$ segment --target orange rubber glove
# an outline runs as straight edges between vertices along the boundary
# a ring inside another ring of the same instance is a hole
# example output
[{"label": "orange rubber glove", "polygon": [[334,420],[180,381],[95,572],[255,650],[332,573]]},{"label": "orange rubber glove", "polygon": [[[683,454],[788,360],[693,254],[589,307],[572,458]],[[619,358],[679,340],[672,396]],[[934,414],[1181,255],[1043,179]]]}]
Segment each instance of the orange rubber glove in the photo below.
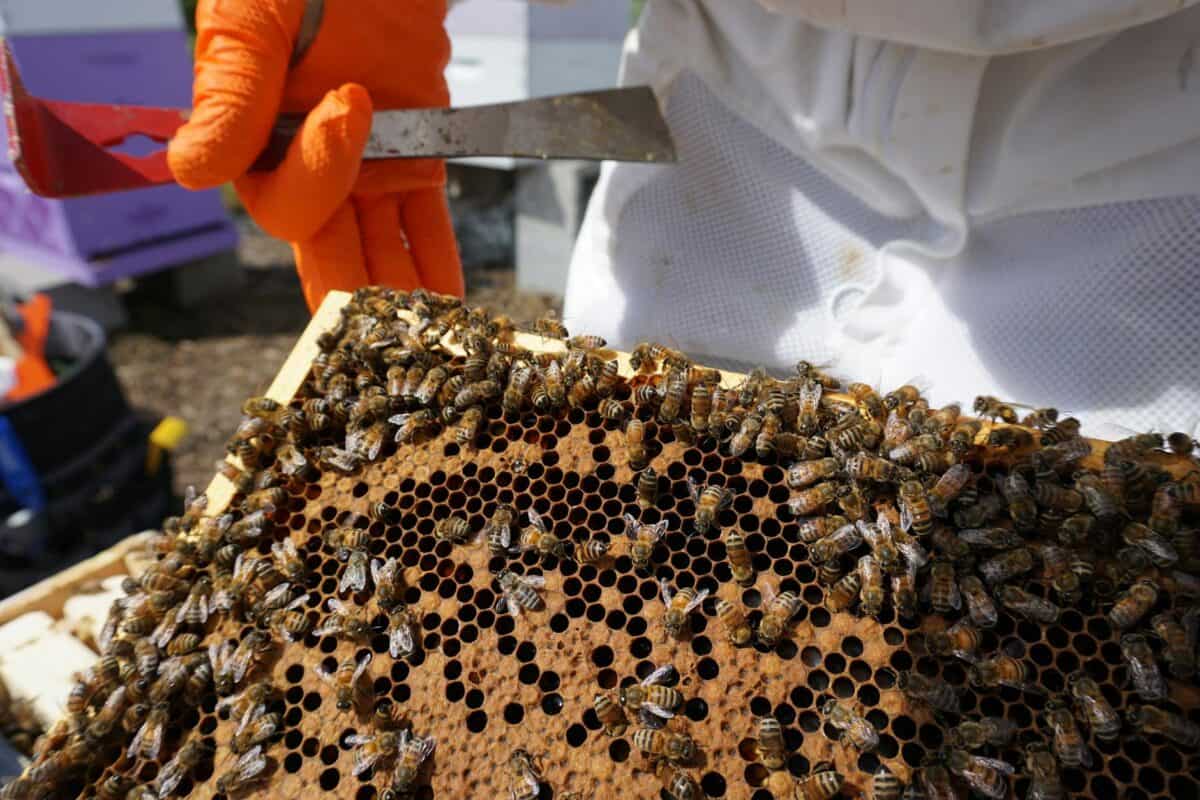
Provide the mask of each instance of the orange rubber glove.
[{"label": "orange rubber glove", "polygon": [[[361,161],[374,109],[447,106],[450,99],[443,73],[451,50],[444,28],[447,0],[327,0],[315,40],[295,65],[291,63],[308,0],[200,0],[198,5],[194,108],[190,119],[169,144],[169,164],[179,184],[195,189],[210,188],[232,180],[247,211],[268,233],[292,243],[303,288],[310,309],[315,310],[327,292],[377,284],[406,289],[420,287],[461,296],[465,287],[444,190],[445,170],[442,160]],[[271,173],[245,174],[264,148],[279,113],[307,112],[307,119],[280,167]]]}]

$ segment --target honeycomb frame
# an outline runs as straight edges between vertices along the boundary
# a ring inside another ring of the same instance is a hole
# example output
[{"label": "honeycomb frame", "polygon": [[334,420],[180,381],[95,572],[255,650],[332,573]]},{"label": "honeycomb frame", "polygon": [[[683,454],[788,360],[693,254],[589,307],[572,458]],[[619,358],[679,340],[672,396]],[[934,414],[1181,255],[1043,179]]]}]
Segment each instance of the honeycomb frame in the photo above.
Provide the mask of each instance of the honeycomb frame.
[{"label": "honeycomb frame", "polygon": [[[315,623],[344,566],[323,535],[341,524],[366,528],[371,556],[399,559],[404,568],[405,602],[419,613],[420,649],[411,663],[387,657],[386,616],[373,597],[356,596],[378,631],[362,645],[311,634],[274,655],[262,671],[282,692],[267,710],[280,713],[285,727],[271,749],[270,783],[240,796],[294,796],[314,790],[357,800],[384,796],[384,774],[351,775],[354,752],[346,737],[373,729],[372,709],[385,700],[402,707],[415,732],[439,741],[416,797],[507,796],[512,783],[504,758],[516,747],[535,754],[545,784],[541,796],[658,797],[662,786],[626,736],[607,736],[592,707],[593,696],[629,685],[663,664],[674,664],[686,703],[666,728],[689,733],[702,746],[699,760],[687,769],[706,796],[758,800],[791,797],[793,782],[827,761],[845,776],[842,796],[871,796],[871,775],[881,763],[904,781],[945,743],[945,731],[929,708],[909,701],[895,685],[895,672],[910,670],[963,687],[962,712],[1004,716],[1020,725],[1019,741],[1042,734],[1036,726],[1045,699],[1015,689],[976,691],[967,685],[967,664],[932,657],[924,642],[948,623],[933,613],[912,622],[899,619],[889,605],[877,619],[827,611],[821,604],[826,592],[789,508],[782,461],[731,456],[712,438],[688,446],[642,408],[660,491],[654,507],[640,507],[621,425],[601,417],[594,403],[562,413],[505,418],[497,402],[487,406],[483,429],[469,448],[457,443],[452,427],[416,444],[385,445],[383,459],[350,476],[326,470],[316,482],[288,484],[288,503],[273,513],[273,534],[258,544],[259,556],[286,535],[294,542],[310,570],[308,615]],[[1045,628],[1003,614],[981,649],[1021,658],[1051,692],[1064,689],[1067,674],[1081,668],[1101,683],[1113,707],[1124,710],[1132,700],[1116,636],[1100,608],[1088,601]],[[1062,770],[1067,796],[1186,797],[1200,785],[1200,758],[1160,737],[1101,740],[1084,731],[1100,770]],[[526,554],[513,559],[493,559],[484,545],[455,545],[435,539],[434,526],[452,514],[463,516],[478,533],[500,503],[540,513],[556,534],[579,545],[593,537],[614,543],[611,555],[598,566]],[[186,736],[200,736],[221,747],[180,786],[179,796],[216,798],[215,779],[236,760],[227,747],[234,725],[209,691],[196,707],[168,726],[161,760],[152,763],[105,752],[85,777],[89,787],[117,772],[150,782]],[[753,625],[761,618],[766,589],[795,591],[805,602],[786,636],[775,648],[731,646],[713,612],[717,598],[744,605]],[[349,297],[335,293],[323,305],[267,396],[286,403],[298,399],[318,338]],[[545,608],[515,618],[496,611],[496,571],[501,567],[546,577]],[[342,712],[314,671],[370,650],[375,655],[364,682],[371,697]],[[864,754],[838,742],[819,709],[829,696],[851,704],[878,729],[877,752]],[[711,589],[682,642],[663,635],[659,579],[675,587]],[[645,523],[671,521],[650,575],[636,571],[620,541],[625,513]],[[687,479],[727,487],[735,499],[705,534],[691,534],[695,510]],[[782,723],[788,752],[786,769],[770,773],[756,758],[755,719],[770,713]],[[758,581],[747,589],[732,582],[722,531],[741,530],[752,556]],[[1171,680],[1171,707],[1200,724],[1200,693],[1195,684]],[[230,481],[218,475],[208,490],[210,515],[224,512],[237,497]],[[1029,786],[1018,744],[994,754],[1019,767],[1011,788],[1021,798]],[[248,626],[225,619],[208,633],[205,644],[243,636]],[[561,343],[520,333],[516,341],[534,351],[561,349]],[[1036,573],[1025,588],[1044,598],[1050,590]],[[379,502],[396,511],[391,519],[371,519]],[[614,397],[628,404],[632,386],[622,382]],[[1156,610],[1183,603],[1164,591]],[[1086,464],[1099,464],[1105,445],[1097,443]],[[723,372],[722,385],[735,386],[744,376]],[[626,355],[618,354],[622,376],[633,377]],[[975,464],[981,472],[1003,461]]]}]

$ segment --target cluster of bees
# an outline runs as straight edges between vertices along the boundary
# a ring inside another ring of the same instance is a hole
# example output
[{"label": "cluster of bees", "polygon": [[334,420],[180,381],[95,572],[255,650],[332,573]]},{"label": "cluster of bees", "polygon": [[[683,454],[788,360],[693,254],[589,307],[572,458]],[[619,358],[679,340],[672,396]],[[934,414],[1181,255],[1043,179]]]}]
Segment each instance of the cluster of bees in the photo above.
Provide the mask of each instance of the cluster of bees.
[{"label": "cluster of bees", "polygon": [[[1013,744],[1017,726],[1007,719],[961,714],[961,688],[914,671],[896,674],[897,689],[953,726],[945,745],[903,782],[884,765],[871,779],[875,799],[960,797],[960,787],[991,799],[1009,796],[1011,775],[1028,776],[1030,800],[1064,797],[1060,770],[1091,765],[1083,728],[1102,740],[1130,734],[1161,736],[1185,749],[1200,746],[1200,727],[1169,708],[1166,672],[1179,681],[1195,680],[1200,609],[1166,601],[1200,597],[1197,536],[1186,515],[1200,504],[1200,470],[1178,478],[1157,464],[1164,449],[1189,459],[1197,443],[1183,435],[1137,434],[1106,448],[1099,470],[1084,466],[1093,449],[1073,420],[1041,408],[1020,419],[1012,404],[980,397],[970,418],[956,405],[933,409],[913,385],[884,394],[862,383],[845,386],[806,362],[780,380],[758,369],[735,387],[668,347],[641,344],[631,353],[628,382],[601,339],[570,335],[553,317],[537,321],[536,332],[565,340],[566,350],[534,353],[516,343],[512,321],[431,293],[369,289],[354,293],[335,329],[323,334],[303,398],[288,405],[252,398],[227,449],[241,461],[220,466],[239,492],[227,513],[207,515],[205,497],[192,497],[151,546],[159,558],[115,605],[98,639],[104,657],[76,684],[63,719],[38,743],[31,768],[0,792],[2,800],[57,797],[78,786],[99,753],[120,748],[95,790],[102,800],[162,800],[175,795],[215,751],[206,738],[187,737],[148,784],[135,779],[140,763],[161,759],[168,722],[212,694],[236,725],[224,746],[236,757],[214,782],[219,793],[235,795],[264,781],[284,724],[266,667],[283,646],[313,633],[363,643],[378,633],[361,605],[366,594],[386,613],[389,656],[409,660],[418,652],[417,617],[405,604],[401,564],[370,556],[368,522],[394,523],[399,511],[383,502],[370,505],[365,519],[327,528],[323,541],[339,560],[338,593],[312,614],[311,576],[296,546],[272,524],[273,513],[287,504],[287,486],[312,481],[324,471],[347,474],[387,457],[395,443],[413,443],[447,428],[463,448],[473,446],[493,405],[509,416],[589,408],[623,431],[639,507],[656,506],[664,480],[649,464],[658,446],[649,421],[687,445],[711,439],[734,457],[778,462],[792,495],[785,505],[824,587],[828,611],[874,616],[892,612],[913,625],[926,613],[951,621],[926,639],[931,655],[964,663],[975,690],[1044,693],[1026,662],[1002,652],[982,652],[983,633],[1006,615],[1047,626],[1079,603],[1106,609],[1141,704],[1117,710],[1085,671],[1070,675],[1065,696],[1046,698],[1039,720],[1045,738],[1025,743],[1024,765],[993,757]],[[674,800],[694,800],[703,794],[690,772],[699,748],[675,715],[685,702],[669,665],[594,701],[594,712],[609,735],[623,736],[636,718],[632,740]],[[613,542],[562,540],[539,514],[501,504],[478,532],[465,518],[438,521],[435,536],[463,547],[480,540],[499,564],[519,553],[592,564],[609,557]],[[351,736],[355,775],[385,775],[384,800],[412,797],[436,742],[415,732],[397,703],[376,707],[370,732]],[[805,600],[764,584],[765,606],[755,625],[740,603],[717,598],[713,611],[731,645],[774,647],[786,637]],[[363,704],[373,655],[364,650],[316,673],[344,711]],[[621,545],[636,570],[653,574],[669,525],[625,515]],[[879,732],[851,704],[828,698],[819,707],[845,747],[869,753],[879,747]],[[499,605],[515,616],[544,608],[545,577],[496,567]],[[710,592],[661,582],[663,633],[684,638]],[[718,530],[733,493],[722,484],[688,481],[694,510],[684,534]],[[781,723],[769,715],[755,720],[758,760],[772,773],[785,769],[787,754]],[[538,757],[518,748],[508,758],[513,798],[536,798],[545,785]],[[750,547],[737,529],[721,530],[733,582],[744,588],[759,584]],[[799,800],[827,800],[840,794],[845,777],[824,762],[793,783]],[[219,638],[226,622],[252,626],[239,640]],[[1028,586],[1037,580],[1050,586],[1045,597]]]}]

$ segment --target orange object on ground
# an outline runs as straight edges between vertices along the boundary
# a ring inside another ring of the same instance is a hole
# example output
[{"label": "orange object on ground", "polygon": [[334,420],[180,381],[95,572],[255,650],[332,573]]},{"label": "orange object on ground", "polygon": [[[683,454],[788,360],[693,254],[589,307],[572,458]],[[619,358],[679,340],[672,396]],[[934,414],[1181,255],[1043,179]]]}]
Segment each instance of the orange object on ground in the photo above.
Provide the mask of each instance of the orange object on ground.
[{"label": "orange object on ground", "polygon": [[[232,180],[247,210],[267,232],[292,243],[306,299],[314,311],[329,290],[351,290],[374,283],[406,289],[421,287],[461,296],[465,287],[444,190],[445,168],[441,160],[361,161],[374,110],[447,106],[450,98],[443,73],[451,50],[444,28],[447,0],[360,0],[323,3],[319,0],[201,0],[197,9],[196,69],[192,117],[169,144],[169,164],[178,182],[192,189],[208,188]],[[281,167],[269,174],[245,174],[265,146],[279,113],[307,112],[307,119]],[[299,39],[322,5],[324,11],[315,37],[292,64]]]},{"label": "orange object on ground", "polygon": [[54,385],[56,378],[44,358],[44,347],[48,335],[52,306],[50,296],[36,293],[29,301],[16,307],[23,321],[23,329],[14,337],[23,352],[16,361],[16,383],[4,399],[14,402],[36,394]]}]

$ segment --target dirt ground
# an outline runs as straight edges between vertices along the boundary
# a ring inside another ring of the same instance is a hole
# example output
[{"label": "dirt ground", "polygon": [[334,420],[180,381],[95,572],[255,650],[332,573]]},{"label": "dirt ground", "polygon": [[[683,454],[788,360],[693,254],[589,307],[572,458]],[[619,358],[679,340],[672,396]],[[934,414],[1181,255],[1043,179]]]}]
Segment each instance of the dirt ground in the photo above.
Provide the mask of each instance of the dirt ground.
[{"label": "dirt ground", "polygon": [[[243,234],[237,256],[246,273],[245,286],[184,309],[164,303],[160,294],[141,287],[124,296],[131,325],[111,338],[110,355],[132,404],[160,414],[182,417],[192,431],[174,456],[177,490],[193,484],[202,489],[214,473],[214,463],[223,455],[223,444],[238,423],[243,399],[264,392],[309,319],[294,271],[290,250],[242,219]],[[562,310],[559,298],[516,291],[512,269],[487,269],[467,272],[468,302],[506,313],[519,321],[533,320],[550,308]]]}]

